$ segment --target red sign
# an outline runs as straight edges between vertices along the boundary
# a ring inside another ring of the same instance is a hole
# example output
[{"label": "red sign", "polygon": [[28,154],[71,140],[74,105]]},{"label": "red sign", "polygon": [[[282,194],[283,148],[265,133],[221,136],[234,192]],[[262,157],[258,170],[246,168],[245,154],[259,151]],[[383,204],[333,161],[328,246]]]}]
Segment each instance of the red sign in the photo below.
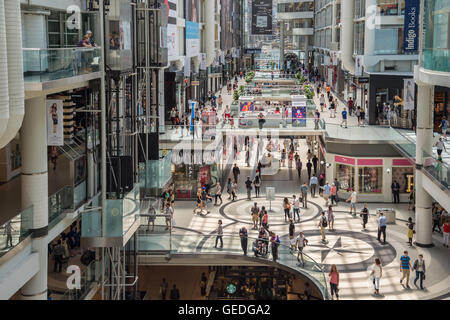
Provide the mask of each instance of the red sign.
[{"label": "red sign", "polygon": [[408,159],[404,158],[400,159],[393,159],[393,166],[413,166],[414,164],[414,162]]},{"label": "red sign", "polygon": [[335,156],[335,162],[342,163],[344,164],[355,165],[355,160],[356,159],[347,157],[339,156]]},{"label": "red sign", "polygon": [[200,183],[202,187],[210,183],[210,166],[202,166],[199,171]]},{"label": "red sign", "polygon": [[383,159],[357,159],[358,165],[371,166],[383,166]]}]

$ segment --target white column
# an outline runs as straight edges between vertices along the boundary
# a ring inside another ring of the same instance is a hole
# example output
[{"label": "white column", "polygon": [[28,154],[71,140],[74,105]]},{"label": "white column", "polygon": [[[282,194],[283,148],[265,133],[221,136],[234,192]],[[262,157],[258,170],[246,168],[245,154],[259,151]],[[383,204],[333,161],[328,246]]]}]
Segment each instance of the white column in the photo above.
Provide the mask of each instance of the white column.
[{"label": "white column", "polygon": [[205,35],[206,39],[205,40],[206,54],[207,56],[206,61],[206,65],[209,66],[211,65],[214,59],[215,55],[215,1],[207,0],[205,3]]},{"label": "white column", "polygon": [[33,222],[34,236],[32,242],[32,251],[39,253],[39,272],[23,286],[21,290],[22,298],[28,300],[47,300],[48,246],[47,238],[48,230],[48,179],[47,142],[46,109],[46,96],[25,100],[25,115],[22,126],[21,133],[22,159],[22,174],[21,178],[22,208],[25,209],[33,204]]},{"label": "white column", "polygon": [[[375,16],[376,12],[377,2],[376,0],[366,0],[366,18],[364,40],[364,55],[370,56],[374,56],[375,46],[375,39],[376,25],[375,27],[376,20]],[[365,66],[366,70],[368,68]]]},{"label": "white column", "polygon": [[285,44],[284,46],[285,40],[285,23],[282,19],[280,22],[280,70],[283,70],[284,68],[284,56]]},{"label": "white column", "polygon": [[[416,158],[416,166],[424,165],[423,152],[424,151],[431,155],[432,147],[433,121],[433,115],[432,102],[434,99],[434,88],[433,86],[418,82],[417,113],[417,123]],[[423,187],[423,174],[421,170],[416,170],[415,184],[416,228],[416,245],[426,247],[433,245],[432,240],[432,198]]]},{"label": "white column", "polygon": [[337,42],[337,30],[336,26],[337,22],[337,4],[336,2],[338,1],[334,0],[332,6],[332,38],[331,42],[333,43]]}]

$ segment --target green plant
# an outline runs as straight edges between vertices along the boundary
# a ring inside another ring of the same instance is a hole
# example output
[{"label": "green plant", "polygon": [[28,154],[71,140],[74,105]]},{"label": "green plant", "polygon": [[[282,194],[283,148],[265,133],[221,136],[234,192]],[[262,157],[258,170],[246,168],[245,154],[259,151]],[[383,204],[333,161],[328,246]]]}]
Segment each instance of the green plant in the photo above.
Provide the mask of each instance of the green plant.
[{"label": "green plant", "polygon": [[233,98],[235,101],[239,100],[239,96],[240,96],[238,91],[236,90],[234,90],[233,94]]}]

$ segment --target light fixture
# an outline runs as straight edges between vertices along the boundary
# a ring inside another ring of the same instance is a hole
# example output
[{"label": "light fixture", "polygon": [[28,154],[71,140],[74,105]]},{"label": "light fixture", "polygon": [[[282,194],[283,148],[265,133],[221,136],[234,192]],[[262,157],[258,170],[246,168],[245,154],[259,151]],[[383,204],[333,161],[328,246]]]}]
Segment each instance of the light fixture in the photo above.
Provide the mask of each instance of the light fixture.
[{"label": "light fixture", "polygon": [[320,163],[322,166],[324,163],[323,159]]},{"label": "light fixture", "polygon": [[386,171],[389,175],[391,171],[391,169],[389,168],[387,168]]},{"label": "light fixture", "polygon": [[330,163],[326,163],[326,166],[327,168],[331,166],[331,164]]}]

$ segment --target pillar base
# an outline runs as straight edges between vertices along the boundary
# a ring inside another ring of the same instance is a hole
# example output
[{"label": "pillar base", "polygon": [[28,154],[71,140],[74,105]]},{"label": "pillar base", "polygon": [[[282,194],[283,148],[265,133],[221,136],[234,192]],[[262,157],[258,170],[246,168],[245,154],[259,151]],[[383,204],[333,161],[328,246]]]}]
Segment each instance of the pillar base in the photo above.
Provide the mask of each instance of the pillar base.
[{"label": "pillar base", "polygon": [[429,244],[423,244],[416,242],[414,242],[414,245],[425,248],[430,248],[435,246],[433,243]]}]

